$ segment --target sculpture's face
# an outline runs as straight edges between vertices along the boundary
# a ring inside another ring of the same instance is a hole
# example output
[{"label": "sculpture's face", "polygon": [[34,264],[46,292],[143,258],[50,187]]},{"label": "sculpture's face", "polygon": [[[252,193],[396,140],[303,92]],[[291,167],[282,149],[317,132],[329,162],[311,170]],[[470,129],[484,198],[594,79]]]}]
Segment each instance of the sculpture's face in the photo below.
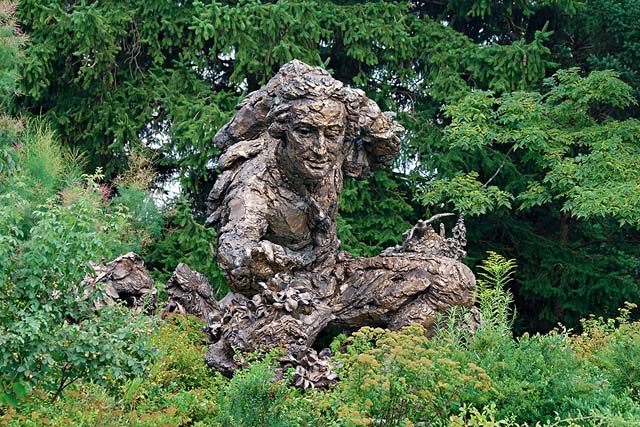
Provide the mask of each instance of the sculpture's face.
[{"label": "sculpture's face", "polygon": [[345,108],[342,103],[331,100],[323,100],[321,101],[298,101],[291,108],[289,116],[289,122],[287,127],[284,153],[293,166],[293,170],[302,178],[315,181],[320,180],[339,165],[344,139],[346,116]]}]

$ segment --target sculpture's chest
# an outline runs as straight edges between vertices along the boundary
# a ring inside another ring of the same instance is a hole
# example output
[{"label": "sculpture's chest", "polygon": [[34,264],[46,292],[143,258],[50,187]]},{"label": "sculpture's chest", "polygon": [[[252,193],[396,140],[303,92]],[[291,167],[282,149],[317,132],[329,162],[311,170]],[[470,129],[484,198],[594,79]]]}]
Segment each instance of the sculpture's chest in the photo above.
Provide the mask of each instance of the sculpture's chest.
[{"label": "sculpture's chest", "polygon": [[309,196],[303,197],[289,193],[275,200],[273,212],[269,219],[268,239],[287,246],[293,249],[301,249],[313,243],[318,243],[318,237],[323,236],[321,240],[325,240],[328,234],[334,234],[325,225],[335,220],[337,203],[326,203],[327,198],[318,199]]},{"label": "sculpture's chest", "polygon": [[312,242],[312,233],[309,215],[308,216],[309,208],[303,200],[292,200],[280,199],[277,204],[269,219],[269,226],[267,239],[278,243],[287,245],[293,249],[299,249],[306,246]]}]

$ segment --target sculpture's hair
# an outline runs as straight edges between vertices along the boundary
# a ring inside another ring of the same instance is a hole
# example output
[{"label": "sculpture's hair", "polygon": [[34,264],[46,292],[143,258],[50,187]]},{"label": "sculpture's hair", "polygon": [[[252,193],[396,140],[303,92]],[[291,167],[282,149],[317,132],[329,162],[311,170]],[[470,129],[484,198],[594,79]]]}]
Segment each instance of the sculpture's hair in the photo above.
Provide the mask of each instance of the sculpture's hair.
[{"label": "sculpture's hair", "polygon": [[[232,166],[237,167],[237,161],[252,157],[264,148],[257,144],[253,144],[254,150],[247,151],[246,144],[236,148],[237,143],[254,140],[267,132],[278,141],[283,138],[292,101],[297,99],[320,100],[330,99],[342,103],[346,108],[345,149],[347,155],[342,168],[346,176],[364,177],[372,170],[380,169],[390,166],[399,151],[399,135],[404,129],[394,121],[395,115],[390,112],[382,113],[376,103],[368,99],[363,91],[345,86],[322,68],[310,66],[298,60],[294,60],[284,65],[274,77],[262,88],[248,95],[237,107],[238,111],[231,121],[221,128],[214,138],[214,143],[222,151],[220,166],[223,170]],[[244,155],[237,157],[234,148],[241,149]]]}]

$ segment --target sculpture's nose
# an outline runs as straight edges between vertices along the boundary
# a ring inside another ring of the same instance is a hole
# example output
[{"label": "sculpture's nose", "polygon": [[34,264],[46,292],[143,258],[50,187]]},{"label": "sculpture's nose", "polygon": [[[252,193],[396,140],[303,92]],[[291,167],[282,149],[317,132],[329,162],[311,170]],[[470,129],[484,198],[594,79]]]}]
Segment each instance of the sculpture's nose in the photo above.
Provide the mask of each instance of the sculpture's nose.
[{"label": "sculpture's nose", "polygon": [[326,153],[326,143],[325,138],[322,132],[318,132],[315,143],[312,149],[315,155],[320,156],[324,156]]}]

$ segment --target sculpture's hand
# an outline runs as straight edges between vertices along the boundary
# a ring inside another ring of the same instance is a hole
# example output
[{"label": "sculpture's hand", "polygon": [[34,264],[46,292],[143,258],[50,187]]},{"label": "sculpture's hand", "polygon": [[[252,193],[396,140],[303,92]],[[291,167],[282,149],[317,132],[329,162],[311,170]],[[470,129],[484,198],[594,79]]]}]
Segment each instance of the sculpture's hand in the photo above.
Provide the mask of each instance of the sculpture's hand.
[{"label": "sculpture's hand", "polygon": [[270,241],[262,240],[255,246],[251,248],[250,247],[248,265],[252,268],[265,275],[268,275],[289,269],[296,264],[297,260],[288,254],[284,247]]}]

